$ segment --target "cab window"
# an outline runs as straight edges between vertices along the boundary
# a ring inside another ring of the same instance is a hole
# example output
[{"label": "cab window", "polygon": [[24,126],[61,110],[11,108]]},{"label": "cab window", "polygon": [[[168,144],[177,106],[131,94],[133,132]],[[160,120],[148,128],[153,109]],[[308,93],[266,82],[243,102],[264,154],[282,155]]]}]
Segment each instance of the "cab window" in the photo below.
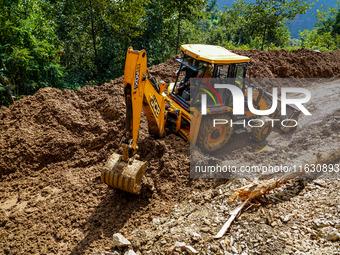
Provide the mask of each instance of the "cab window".
[{"label": "cab window", "polygon": [[245,76],[245,68],[242,64],[242,66],[237,66],[237,70],[235,79],[235,83],[240,87],[244,86],[243,85],[243,83]]},{"label": "cab window", "polygon": [[220,78],[228,78],[229,65],[220,65],[222,66],[218,66],[217,77]]}]

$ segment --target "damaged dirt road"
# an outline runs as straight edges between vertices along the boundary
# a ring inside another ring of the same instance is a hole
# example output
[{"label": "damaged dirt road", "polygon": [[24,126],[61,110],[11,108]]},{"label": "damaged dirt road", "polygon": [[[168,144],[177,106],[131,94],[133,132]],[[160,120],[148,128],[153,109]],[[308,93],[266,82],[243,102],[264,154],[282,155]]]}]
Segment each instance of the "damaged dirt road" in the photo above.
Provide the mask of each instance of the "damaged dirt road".
[{"label": "damaged dirt road", "polygon": [[[147,136],[147,123],[143,119],[140,135],[140,155],[149,165],[144,182],[144,191],[140,197],[109,188],[100,182],[100,171],[110,153],[118,152],[118,145],[124,125],[124,109],[122,85],[124,79],[120,78],[98,87],[85,87],[76,92],[68,90],[62,91],[51,88],[40,89],[34,96],[23,97],[9,108],[2,107],[0,111],[0,172],[1,176],[0,197],[0,254],[95,254],[101,251],[124,253],[126,249],[112,248],[112,235],[119,231],[132,242],[131,248],[143,254],[165,254],[177,241],[184,242],[203,254],[339,254],[340,205],[339,196],[340,180],[322,178],[300,182],[289,182],[269,195],[271,203],[251,208],[243,213],[232,225],[223,239],[212,239],[229,216],[229,212],[241,202],[226,203],[234,191],[253,181],[244,179],[226,180],[189,180],[189,145],[180,138],[172,134],[163,139],[156,140]],[[332,82],[328,84],[316,84],[310,88],[316,100],[307,105],[313,115],[312,119],[300,118],[301,126],[294,133],[284,134],[273,132],[266,143],[253,144],[245,134],[235,134],[225,150],[225,160],[252,164],[269,163],[286,163],[326,148],[339,145],[340,129],[337,107],[329,107],[331,100],[340,98],[339,86]],[[283,50],[266,52],[252,51],[253,77],[337,77],[340,73],[340,52],[322,53],[304,50],[289,52]],[[165,63],[150,68],[151,74],[169,83],[172,71],[178,69],[173,58]],[[239,54],[249,55],[249,51],[240,51]],[[107,111],[107,101],[112,107]]]}]

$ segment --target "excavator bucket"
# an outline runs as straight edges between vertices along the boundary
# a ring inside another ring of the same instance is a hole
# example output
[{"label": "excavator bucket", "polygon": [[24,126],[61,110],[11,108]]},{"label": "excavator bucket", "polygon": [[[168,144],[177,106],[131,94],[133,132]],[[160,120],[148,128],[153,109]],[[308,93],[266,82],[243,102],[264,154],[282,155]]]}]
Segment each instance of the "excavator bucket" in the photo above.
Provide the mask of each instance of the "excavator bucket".
[{"label": "excavator bucket", "polygon": [[127,162],[122,160],[122,155],[114,153],[109,158],[106,165],[101,173],[101,181],[112,187],[134,194],[140,194],[142,178],[147,168],[147,162],[143,162],[139,160],[132,158]]}]

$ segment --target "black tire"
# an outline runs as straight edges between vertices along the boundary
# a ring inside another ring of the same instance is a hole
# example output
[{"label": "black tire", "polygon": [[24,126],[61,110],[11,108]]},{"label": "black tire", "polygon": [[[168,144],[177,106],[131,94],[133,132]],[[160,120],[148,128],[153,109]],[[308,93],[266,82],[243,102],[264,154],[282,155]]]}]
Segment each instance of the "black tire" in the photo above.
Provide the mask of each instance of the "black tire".
[{"label": "black tire", "polygon": [[269,136],[273,129],[271,121],[266,121],[267,118],[267,120],[270,118],[266,117],[265,117],[258,118],[264,122],[264,125],[261,127],[251,127],[251,130],[250,135],[253,141],[254,140],[256,142],[261,142],[263,141]]},{"label": "black tire", "polygon": [[[280,125],[282,123],[278,124],[277,123],[277,127],[284,133],[288,133],[293,132],[297,129],[297,126],[293,127],[284,127]],[[294,124],[293,121],[288,122],[290,123],[286,123],[286,125],[290,125]],[[298,119],[296,116],[295,120],[297,121]]]},{"label": "black tire", "polygon": [[[233,129],[230,125],[230,116],[223,114],[216,114],[208,116],[202,119],[200,129],[198,136],[197,142],[199,147],[204,150],[210,152],[216,151],[224,146],[229,140],[232,134]],[[217,125],[213,128],[213,119],[223,119],[228,120],[228,123],[226,124]]]}]

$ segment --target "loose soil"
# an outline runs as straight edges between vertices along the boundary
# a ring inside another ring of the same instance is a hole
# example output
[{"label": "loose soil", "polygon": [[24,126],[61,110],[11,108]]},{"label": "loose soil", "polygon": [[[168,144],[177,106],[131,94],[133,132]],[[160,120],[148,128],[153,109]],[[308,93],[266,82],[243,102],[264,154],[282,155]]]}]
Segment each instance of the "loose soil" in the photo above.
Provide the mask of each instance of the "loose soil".
[{"label": "loose soil", "polygon": [[[290,183],[281,189],[282,195],[275,195],[279,200],[260,209],[247,211],[231,228],[223,245],[212,237],[228,217],[227,213],[233,206],[226,203],[227,198],[239,187],[250,181],[242,180],[189,180],[189,168],[190,162],[189,145],[173,133],[162,139],[155,139],[148,136],[146,118],[142,118],[139,144],[141,159],[148,162],[142,196],[136,196],[110,188],[100,182],[100,171],[109,155],[114,152],[119,153],[118,143],[123,134],[125,115],[125,106],[123,100],[123,76],[101,86],[86,86],[76,92],[51,88],[40,89],[34,96],[24,96],[9,107],[0,107],[0,173],[1,177],[0,196],[0,254],[92,254],[98,251],[125,252],[112,247],[112,234],[119,232],[131,239],[134,250],[146,254],[162,254],[177,241],[184,241],[205,254],[224,254],[224,252],[252,254],[270,254],[321,251],[321,254],[334,254],[339,251],[339,240],[333,241],[327,236],[340,228],[339,179],[322,179],[302,184]],[[305,128],[287,135],[274,132],[267,141],[259,145],[242,138],[243,147],[229,147],[225,160],[239,160],[255,164],[264,159],[284,162],[316,150],[326,143],[335,144],[339,142],[339,122],[334,117],[338,111],[336,107],[325,114],[318,114],[319,119],[301,120]],[[340,51],[323,53],[303,49],[296,51],[233,51],[243,55],[251,54],[252,76],[259,78],[289,77],[322,78],[338,77],[340,73]],[[174,57],[166,62],[149,68],[150,74],[169,83],[173,72],[179,67]],[[310,105],[316,113],[319,106],[328,103],[320,93],[323,87],[314,85],[314,95],[321,95]],[[333,83],[325,87],[325,96],[334,97],[339,96],[339,86]],[[197,232],[200,237],[192,239],[193,232]],[[260,154],[254,151],[267,147]],[[231,142],[237,146],[236,135]],[[283,219],[286,215],[290,215],[288,220]]]}]

